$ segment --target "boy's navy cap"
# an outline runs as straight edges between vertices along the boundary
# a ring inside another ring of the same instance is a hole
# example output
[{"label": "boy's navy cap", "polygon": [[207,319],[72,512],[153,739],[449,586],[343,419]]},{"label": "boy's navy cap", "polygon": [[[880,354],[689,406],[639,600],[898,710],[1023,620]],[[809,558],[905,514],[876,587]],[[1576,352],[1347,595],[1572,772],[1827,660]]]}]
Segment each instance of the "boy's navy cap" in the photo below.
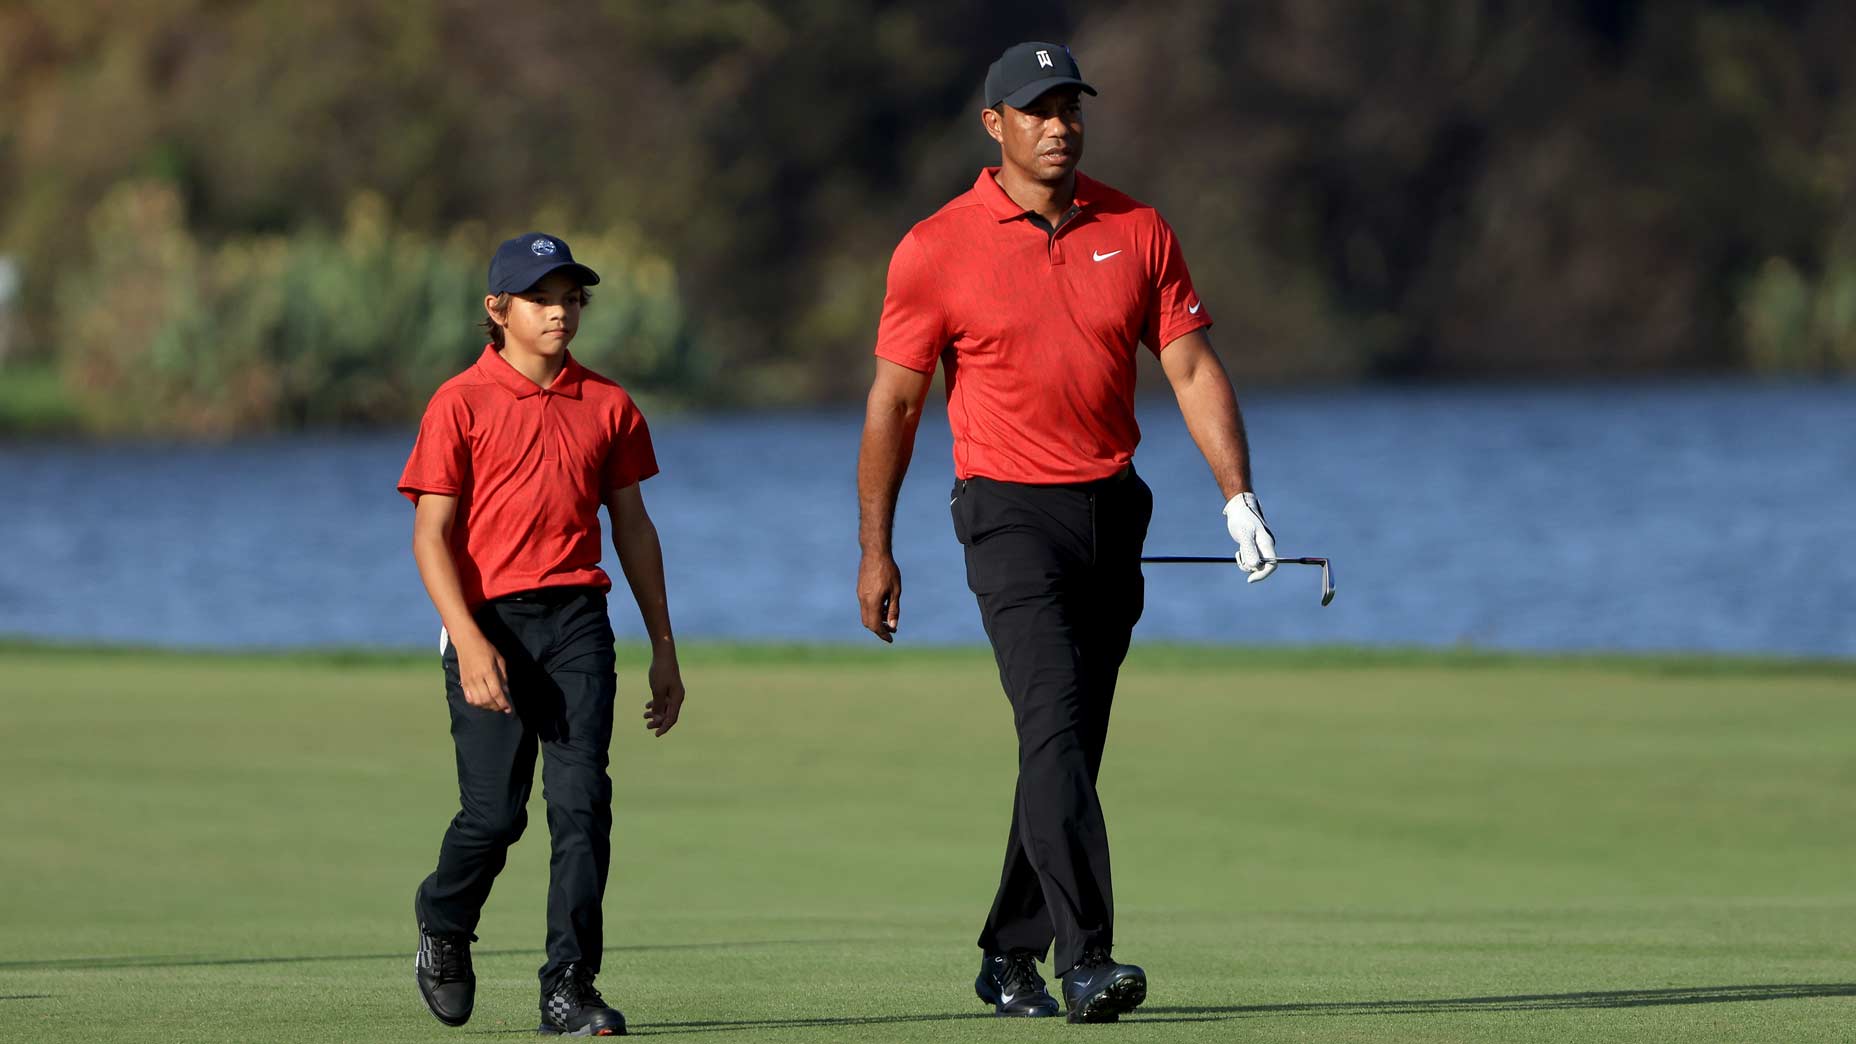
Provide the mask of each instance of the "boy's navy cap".
[{"label": "boy's navy cap", "polygon": [[1081,79],[1080,69],[1066,46],[1046,42],[1026,42],[1010,46],[989,68],[984,86],[985,106],[991,108],[1003,103],[1021,109],[1049,90],[1060,86],[1075,85],[1090,95],[1097,95],[1096,90]]},{"label": "boy's navy cap", "polygon": [[537,232],[521,235],[503,242],[492,257],[488,274],[488,291],[492,294],[525,292],[550,273],[563,268],[571,269],[570,274],[581,286],[591,286],[600,283],[599,276],[591,269],[574,261],[567,244],[557,237]]}]

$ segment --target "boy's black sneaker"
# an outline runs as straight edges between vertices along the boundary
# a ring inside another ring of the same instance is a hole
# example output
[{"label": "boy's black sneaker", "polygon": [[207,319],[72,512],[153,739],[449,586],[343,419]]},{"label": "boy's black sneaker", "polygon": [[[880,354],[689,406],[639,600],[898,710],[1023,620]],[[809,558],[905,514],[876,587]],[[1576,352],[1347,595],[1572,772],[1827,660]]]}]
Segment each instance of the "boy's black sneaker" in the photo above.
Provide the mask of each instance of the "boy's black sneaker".
[{"label": "boy's black sneaker", "polygon": [[544,986],[540,1000],[541,1024],[538,1031],[544,1035],[591,1036],[626,1036],[626,1024],[623,1014],[608,1006],[593,985],[594,974],[580,965],[569,965],[556,976],[551,986]]},{"label": "boy's black sneaker", "polygon": [[1045,980],[1037,972],[1035,955],[1028,951],[1019,950],[1004,954],[985,952],[975,986],[975,993],[982,1002],[995,1005],[995,1014],[999,1016],[1044,1017],[1058,1015],[1058,1004],[1048,991]]},{"label": "boy's black sneaker", "polygon": [[1120,1015],[1138,1007],[1146,998],[1146,978],[1143,970],[1137,966],[1118,964],[1112,959],[1107,948],[1098,946],[1086,949],[1077,965],[1062,977],[1064,998],[1068,1021],[1074,1023],[1098,1023],[1118,1021]]},{"label": "boy's black sneaker", "polygon": [[421,924],[419,949],[415,961],[416,977],[420,992],[433,1015],[444,1024],[453,1027],[465,1025],[473,1011],[475,981],[469,947],[474,937],[468,934],[430,933]]}]

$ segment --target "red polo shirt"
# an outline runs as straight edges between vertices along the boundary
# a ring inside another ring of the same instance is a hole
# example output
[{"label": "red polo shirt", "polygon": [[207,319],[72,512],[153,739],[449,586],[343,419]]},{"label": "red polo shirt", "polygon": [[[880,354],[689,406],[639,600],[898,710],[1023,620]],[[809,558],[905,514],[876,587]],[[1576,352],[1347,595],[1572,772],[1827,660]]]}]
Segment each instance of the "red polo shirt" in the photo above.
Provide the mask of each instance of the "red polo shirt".
[{"label": "red polo shirt", "polygon": [[414,504],[423,492],[460,498],[450,545],[469,606],[515,592],[555,586],[588,585],[610,590],[611,580],[600,567],[602,533],[597,513],[607,492],[632,485],[659,472],[645,419],[628,394],[617,384],[579,365],[569,353],[564,368],[547,388],[538,387],[488,345],[475,365],[441,385],[430,402],[398,487]]},{"label": "red polo shirt", "polygon": [[1140,436],[1134,414],[1136,345],[1143,342],[1157,354],[1180,336],[1212,324],[1194,289],[1174,232],[1154,209],[1078,173],[1073,210],[1052,236],[993,180],[998,168],[986,168],[971,188],[909,231],[893,253],[875,353],[918,372],[932,372],[938,358],[944,365],[957,476],[1042,484],[1090,481],[1113,475],[1130,462]]}]

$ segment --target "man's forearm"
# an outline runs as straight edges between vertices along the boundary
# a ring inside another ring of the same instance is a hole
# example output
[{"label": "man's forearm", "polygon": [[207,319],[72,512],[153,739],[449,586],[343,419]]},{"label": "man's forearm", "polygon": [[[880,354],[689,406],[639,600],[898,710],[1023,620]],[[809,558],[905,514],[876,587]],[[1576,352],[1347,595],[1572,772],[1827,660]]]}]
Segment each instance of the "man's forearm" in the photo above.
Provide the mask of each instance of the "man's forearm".
[{"label": "man's forearm", "polygon": [[893,522],[900,486],[911,458],[913,441],[920,411],[918,407],[892,402],[879,402],[873,398],[868,407],[858,461],[859,519],[859,544],[865,553],[891,554]]},{"label": "man's forearm", "polygon": [[614,531],[614,548],[618,555],[621,567],[636,602],[654,652],[674,648],[660,541],[654,525],[648,518]]},{"label": "man's forearm", "polygon": [[1252,490],[1248,443],[1239,405],[1227,375],[1215,359],[1210,364],[1197,367],[1191,377],[1176,387],[1178,403],[1189,431],[1226,499]]}]

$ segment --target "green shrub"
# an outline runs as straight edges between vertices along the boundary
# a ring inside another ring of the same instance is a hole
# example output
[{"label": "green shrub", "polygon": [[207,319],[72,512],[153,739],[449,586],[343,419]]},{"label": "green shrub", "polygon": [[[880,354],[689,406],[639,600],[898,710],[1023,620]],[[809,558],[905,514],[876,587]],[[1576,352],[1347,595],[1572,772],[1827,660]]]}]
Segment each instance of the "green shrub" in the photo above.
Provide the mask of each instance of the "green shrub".
[{"label": "green shrub", "polygon": [[1809,275],[1784,258],[1768,259],[1749,283],[1740,300],[1742,330],[1750,363],[1756,372],[1778,375],[1823,375],[1856,373],[1856,250],[1834,248],[1821,274]]},{"label": "green shrub", "polygon": [[[484,268],[494,240],[479,229],[460,229],[442,243],[396,228],[382,198],[363,194],[352,201],[339,234],[313,229],[291,236],[249,237],[206,246],[189,233],[177,192],[163,183],[137,182],[117,186],[90,216],[89,267],[58,278],[56,328],[65,379],[87,428],[102,433],[161,432],[208,435],[277,428],[400,423],[416,417],[435,386],[470,363],[480,348]],[[577,357],[622,381],[652,388],[688,379],[696,373],[672,267],[622,232],[567,233],[579,255],[604,276],[574,345]]]}]

